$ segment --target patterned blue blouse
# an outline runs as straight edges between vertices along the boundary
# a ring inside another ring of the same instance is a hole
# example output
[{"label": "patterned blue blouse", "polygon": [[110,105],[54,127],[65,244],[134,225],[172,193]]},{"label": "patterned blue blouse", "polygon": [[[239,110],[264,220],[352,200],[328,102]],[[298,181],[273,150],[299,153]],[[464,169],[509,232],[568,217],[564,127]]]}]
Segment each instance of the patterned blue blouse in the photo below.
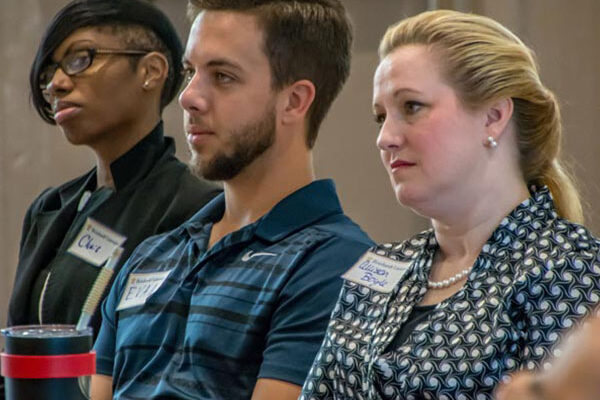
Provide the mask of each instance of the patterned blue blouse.
[{"label": "patterned blue blouse", "polygon": [[583,227],[560,218],[556,214],[549,191],[543,187],[513,210],[500,224],[483,248],[463,288],[449,298],[439,303],[424,322],[419,324],[400,347],[387,349],[399,329],[427,290],[426,282],[437,245],[433,231],[429,230],[399,244],[378,245],[373,252],[410,265],[391,293],[382,293],[346,280],[330,321],[326,336],[304,385],[300,400],[323,399],[429,399],[444,400],[491,399],[495,385],[508,374],[519,369],[532,369],[542,366],[542,362],[551,356],[562,333],[574,325],[600,302],[600,282],[599,241]]}]

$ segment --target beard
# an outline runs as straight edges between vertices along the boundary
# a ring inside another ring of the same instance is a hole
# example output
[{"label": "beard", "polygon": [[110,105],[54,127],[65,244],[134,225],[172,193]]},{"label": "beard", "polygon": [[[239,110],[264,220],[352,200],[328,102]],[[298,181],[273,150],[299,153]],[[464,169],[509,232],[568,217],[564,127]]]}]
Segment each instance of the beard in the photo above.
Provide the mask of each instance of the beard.
[{"label": "beard", "polygon": [[194,173],[208,180],[225,181],[229,180],[235,177],[245,168],[272,146],[275,139],[275,134],[276,124],[274,107],[269,107],[265,113],[258,121],[251,123],[231,131],[228,133],[229,140],[225,149],[218,150],[212,158],[203,159],[192,147],[191,169]]}]

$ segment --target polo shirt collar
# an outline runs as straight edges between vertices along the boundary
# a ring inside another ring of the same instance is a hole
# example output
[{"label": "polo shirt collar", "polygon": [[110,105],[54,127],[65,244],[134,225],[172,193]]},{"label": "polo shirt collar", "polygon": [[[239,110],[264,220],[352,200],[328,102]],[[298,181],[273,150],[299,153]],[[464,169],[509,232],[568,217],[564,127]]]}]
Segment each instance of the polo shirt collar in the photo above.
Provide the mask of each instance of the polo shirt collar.
[{"label": "polo shirt collar", "polygon": [[255,234],[263,239],[271,241],[277,241],[322,219],[330,215],[342,213],[341,205],[337,196],[334,182],[329,179],[315,181],[291,194],[274,206],[270,211],[257,221],[257,228]]},{"label": "polo shirt collar", "polygon": [[224,193],[220,193],[220,194],[216,196],[197,212],[189,221],[190,222],[185,224],[191,226],[191,231],[195,231],[202,226],[208,223],[213,223],[217,222],[221,220],[224,214],[225,208],[225,198]]},{"label": "polo shirt collar", "polygon": [[175,152],[173,139],[163,137],[163,123],[161,120],[153,130],[123,155],[111,163],[110,167],[115,187],[117,192],[129,185],[143,179],[156,164],[165,151],[165,145],[168,151]]},{"label": "polo shirt collar", "polygon": [[[342,214],[342,209],[336,191],[334,181],[326,179],[312,182],[289,195],[278,203],[267,213],[256,222],[244,228],[254,230],[254,234],[262,239],[274,242],[279,240],[314,223],[319,220],[333,214]],[[186,228],[191,237],[197,238],[202,235],[202,228],[205,224],[219,221],[223,216],[225,209],[225,198],[222,192],[206,205],[193,217],[186,224]]]}]

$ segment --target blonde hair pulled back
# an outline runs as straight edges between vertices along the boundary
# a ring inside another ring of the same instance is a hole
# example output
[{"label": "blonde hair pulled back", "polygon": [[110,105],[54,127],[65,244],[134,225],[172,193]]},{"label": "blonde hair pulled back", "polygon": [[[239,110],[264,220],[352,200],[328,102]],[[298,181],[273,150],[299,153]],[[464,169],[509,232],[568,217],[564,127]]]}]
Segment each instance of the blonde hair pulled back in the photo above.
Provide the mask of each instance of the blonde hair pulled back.
[{"label": "blonde hair pulled back", "polygon": [[520,167],[527,185],[547,186],[552,194],[559,215],[575,222],[583,223],[583,212],[578,192],[572,179],[559,161],[562,133],[562,124],[559,106],[553,93],[541,83],[534,54],[519,38],[499,23],[489,18],[478,15],[448,10],[436,10],[422,13],[406,19],[388,28],[379,46],[379,55],[381,60],[399,47],[412,44],[425,45],[435,50],[441,60],[446,79],[466,106],[473,108],[504,98],[512,98],[514,105],[513,118],[516,124],[518,149],[520,154]]}]

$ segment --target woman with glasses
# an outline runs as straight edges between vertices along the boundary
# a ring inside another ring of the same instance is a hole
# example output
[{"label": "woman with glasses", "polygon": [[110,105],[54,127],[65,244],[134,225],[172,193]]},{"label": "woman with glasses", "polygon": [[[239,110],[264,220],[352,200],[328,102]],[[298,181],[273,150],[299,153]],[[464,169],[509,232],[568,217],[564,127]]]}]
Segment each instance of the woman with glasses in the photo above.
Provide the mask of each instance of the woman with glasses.
[{"label": "woman with glasses", "polygon": [[301,399],[396,399],[477,400],[492,399],[495,386],[515,370],[540,368],[553,352],[565,331],[594,310],[600,301],[600,242],[580,224],[583,218],[578,194],[560,162],[561,131],[560,111],[554,95],[541,83],[533,53],[507,28],[484,16],[438,9],[408,18],[389,28],[379,46],[380,62],[374,77],[373,112],[379,131],[376,144],[398,202],[431,219],[431,228],[403,242],[377,245],[348,271],[325,338],[303,388]]},{"label": "woman with glasses", "polygon": [[[117,245],[125,248],[116,269],[145,237],[176,228],[219,192],[218,188],[193,176],[185,165],[176,159],[173,139],[163,136],[162,110],[176,95],[182,81],[181,68],[182,46],[174,28],[163,13],[144,0],[78,0],[67,5],[54,17],[41,41],[30,72],[31,96],[35,108],[45,122],[57,125],[71,144],[88,146],[93,152],[96,165],[92,170],[60,186],[47,189],[29,207],[24,221],[17,272],[9,309],[9,324],[77,323],[86,297],[102,266]],[[97,312],[91,320],[95,335],[100,327],[100,316]]]}]

